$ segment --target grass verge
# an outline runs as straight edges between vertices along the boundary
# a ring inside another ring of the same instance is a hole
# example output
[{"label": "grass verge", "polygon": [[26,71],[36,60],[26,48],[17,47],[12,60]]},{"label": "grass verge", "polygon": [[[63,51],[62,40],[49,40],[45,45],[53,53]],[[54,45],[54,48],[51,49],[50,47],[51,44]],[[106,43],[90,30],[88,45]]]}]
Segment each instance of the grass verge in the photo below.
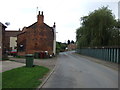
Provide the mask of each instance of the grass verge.
[{"label": "grass verge", "polygon": [[36,66],[31,68],[27,67],[23,66],[25,67],[22,67],[10,70],[2,73],[2,87],[3,89],[8,88],[36,88],[43,82],[39,79],[43,78],[43,76],[49,72],[49,69],[42,66]]},{"label": "grass verge", "polygon": [[15,56],[15,58],[25,58],[25,56],[17,56],[19,55]]}]

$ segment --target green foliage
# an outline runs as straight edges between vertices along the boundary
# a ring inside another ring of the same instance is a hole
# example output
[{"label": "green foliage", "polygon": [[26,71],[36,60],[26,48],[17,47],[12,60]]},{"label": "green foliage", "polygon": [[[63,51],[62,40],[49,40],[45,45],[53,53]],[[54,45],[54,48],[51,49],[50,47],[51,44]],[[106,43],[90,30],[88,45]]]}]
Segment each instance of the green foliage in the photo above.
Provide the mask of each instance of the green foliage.
[{"label": "green foliage", "polygon": [[39,84],[40,86],[41,81],[39,79],[43,78],[43,77],[49,70],[50,69],[40,66],[36,66],[31,68],[27,67],[23,66],[25,67],[22,67],[10,70],[2,73],[2,83],[3,81],[2,86],[3,90],[5,88],[37,88],[38,86]]},{"label": "green foliage", "polygon": [[109,44],[113,46],[113,45],[116,46],[120,45],[120,30],[119,32],[120,28],[120,21],[116,21],[115,26],[114,28],[110,30],[110,34],[111,32],[110,36],[111,35],[109,40]]},{"label": "green foliage", "polygon": [[67,42],[67,44],[70,44],[71,43],[69,39]]},{"label": "green foliage", "polygon": [[[81,24],[82,26],[81,27],[77,29],[76,33],[76,37],[78,48],[83,47],[98,46],[103,46],[116,45],[120,45],[120,43],[117,43],[118,38],[120,38],[119,34],[118,36],[120,26],[120,22],[115,20],[115,18],[112,13],[111,10],[110,11],[107,7],[103,7],[101,8],[100,8],[91,13],[87,16],[82,17],[81,20],[82,23]],[[114,42],[113,44],[111,40],[114,40]]]},{"label": "green foliage", "polygon": [[61,48],[59,43],[57,41],[56,43],[56,53],[59,53]]},{"label": "green foliage", "polygon": [[74,44],[75,43],[72,39],[71,43]]},{"label": "green foliage", "polygon": [[56,42],[56,53],[62,52],[65,51],[65,50],[67,46],[67,44],[66,43]]},{"label": "green foliage", "polygon": [[25,58],[25,56],[22,56],[16,55],[15,58]]}]

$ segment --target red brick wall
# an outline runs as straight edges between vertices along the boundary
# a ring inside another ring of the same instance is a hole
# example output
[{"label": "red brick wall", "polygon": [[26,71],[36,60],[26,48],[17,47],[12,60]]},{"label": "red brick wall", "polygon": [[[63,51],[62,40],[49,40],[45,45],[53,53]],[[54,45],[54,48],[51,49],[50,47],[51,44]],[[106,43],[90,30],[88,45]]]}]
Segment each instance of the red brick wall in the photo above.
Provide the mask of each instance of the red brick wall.
[{"label": "red brick wall", "polygon": [[26,49],[27,51],[25,52],[30,53],[31,53],[43,51],[49,51],[50,54],[54,53],[53,52],[53,34],[52,29],[48,27],[44,24],[39,25],[39,27],[36,23],[36,28],[32,28],[35,26],[29,28],[27,35],[27,39],[26,37],[27,41],[26,46],[27,46]]},{"label": "red brick wall", "polygon": [[[53,29],[45,24],[43,23],[39,25],[37,22],[36,24],[32,25],[33,26],[27,28],[26,34],[24,33],[20,35],[18,35],[18,46],[20,43],[21,42],[26,39],[26,47],[25,45],[26,49],[26,54],[34,54],[36,52],[47,51],[50,53],[48,54],[53,54]],[[20,53],[21,52],[17,53],[20,54]]]},{"label": "red brick wall", "polygon": [[[18,47],[20,43],[20,42],[25,41],[26,41],[25,44],[25,54],[34,54],[36,52],[47,51],[50,53],[48,54],[53,54],[53,41],[54,37],[53,32],[53,28],[48,26],[48,25],[44,23],[44,16],[42,11],[41,15],[39,10],[39,13],[37,17],[37,22],[29,26],[30,27],[23,28],[23,32],[26,32],[22,34],[24,35],[18,35]],[[18,52],[19,54],[21,53],[19,52]]]},{"label": "red brick wall", "polygon": [[[17,36],[17,49],[18,55],[23,56],[26,52],[26,33],[25,32],[20,34]],[[24,46],[24,50],[22,52],[20,49],[20,45],[23,45]]]},{"label": "red brick wall", "polygon": [[68,50],[75,50],[76,48],[76,44],[69,44],[68,46]]}]

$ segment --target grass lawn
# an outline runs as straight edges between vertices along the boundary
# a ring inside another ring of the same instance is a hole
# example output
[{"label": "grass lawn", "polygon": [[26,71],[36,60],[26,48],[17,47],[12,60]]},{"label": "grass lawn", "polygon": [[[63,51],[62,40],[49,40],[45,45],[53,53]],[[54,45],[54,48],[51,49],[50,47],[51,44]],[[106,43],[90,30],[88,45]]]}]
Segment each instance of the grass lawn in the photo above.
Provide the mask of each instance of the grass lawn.
[{"label": "grass lawn", "polygon": [[49,69],[42,66],[36,66],[31,68],[29,67],[24,67],[26,66],[22,67],[10,70],[2,73],[2,86],[3,90],[5,88],[34,88],[38,87],[42,82],[38,79],[40,79],[46,74],[49,72]]}]

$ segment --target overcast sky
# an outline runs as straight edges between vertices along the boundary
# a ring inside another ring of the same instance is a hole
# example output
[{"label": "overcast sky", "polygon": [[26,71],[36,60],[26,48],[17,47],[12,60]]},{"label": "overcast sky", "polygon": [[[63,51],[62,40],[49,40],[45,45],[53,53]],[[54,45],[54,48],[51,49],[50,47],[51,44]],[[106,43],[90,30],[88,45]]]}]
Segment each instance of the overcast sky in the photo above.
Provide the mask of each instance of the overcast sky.
[{"label": "overcast sky", "polygon": [[7,29],[8,30],[17,30],[20,28],[21,30],[24,26],[28,26],[32,24],[37,21],[37,17],[36,17],[38,13],[37,11],[37,7],[38,7],[38,11],[43,11],[44,17],[44,22],[50,26],[53,26],[53,23],[56,22],[56,29],[58,33],[56,34],[57,36],[57,41],[64,42],[68,40],[76,40],[76,35],[75,33],[77,28],[80,27],[80,17],[87,15],[91,12],[103,6],[108,6],[110,10],[111,9],[113,14],[115,15],[116,19],[118,19],[118,1],[120,0],[1,0],[0,3],[0,23],[1,21],[4,25],[5,22],[10,22],[10,24]]}]

